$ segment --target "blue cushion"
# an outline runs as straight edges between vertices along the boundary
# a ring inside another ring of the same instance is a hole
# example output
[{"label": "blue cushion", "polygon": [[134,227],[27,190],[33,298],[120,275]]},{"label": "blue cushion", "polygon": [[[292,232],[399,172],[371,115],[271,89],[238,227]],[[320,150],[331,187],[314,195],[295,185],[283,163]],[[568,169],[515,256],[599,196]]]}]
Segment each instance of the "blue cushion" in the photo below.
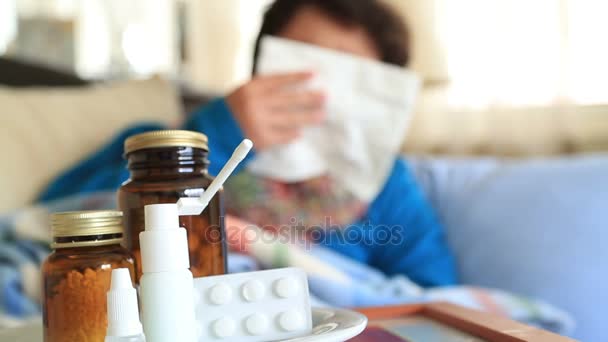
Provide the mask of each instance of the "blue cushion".
[{"label": "blue cushion", "polygon": [[608,297],[608,155],[591,155],[571,158],[506,162],[491,160],[436,160],[414,159],[411,164],[446,226],[448,239],[456,254],[461,278],[465,283],[498,288],[543,299],[573,314],[577,321],[577,328],[574,337],[584,341],[606,341]]}]

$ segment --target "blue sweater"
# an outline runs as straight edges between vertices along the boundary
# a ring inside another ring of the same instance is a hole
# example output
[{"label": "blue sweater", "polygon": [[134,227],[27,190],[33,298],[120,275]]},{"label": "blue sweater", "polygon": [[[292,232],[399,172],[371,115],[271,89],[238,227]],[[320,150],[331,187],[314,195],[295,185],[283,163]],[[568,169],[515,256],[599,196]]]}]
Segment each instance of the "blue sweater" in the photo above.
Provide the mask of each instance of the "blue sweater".
[{"label": "blue sweater", "polygon": [[[361,220],[348,227],[347,234],[342,231],[330,231],[319,239],[319,243],[361,262],[371,265],[389,275],[403,274],[419,284],[425,286],[449,285],[457,282],[454,261],[445,240],[443,230],[432,208],[428,203],[404,161],[398,158],[394,164],[392,171],[382,191],[371,204],[366,214]],[[124,140],[131,135],[152,130],[165,129],[160,124],[144,124],[128,129],[115,138],[111,143],[92,156],[58,178],[40,196],[39,201],[47,201],[72,194],[117,189],[128,177],[126,162],[122,157]],[[210,152],[210,173],[216,175],[231,155],[233,150],[243,139],[244,135],[223,99],[218,99],[194,113],[184,125],[183,129],[202,132],[208,136]],[[256,153],[251,153],[240,167],[244,166]]]}]

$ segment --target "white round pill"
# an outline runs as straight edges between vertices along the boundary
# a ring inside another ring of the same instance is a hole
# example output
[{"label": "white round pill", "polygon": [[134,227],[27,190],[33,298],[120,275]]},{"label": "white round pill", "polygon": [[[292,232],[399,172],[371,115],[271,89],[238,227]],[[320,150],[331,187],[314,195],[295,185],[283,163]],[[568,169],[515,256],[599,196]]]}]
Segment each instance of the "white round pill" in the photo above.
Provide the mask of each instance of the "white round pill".
[{"label": "white round pill", "polygon": [[268,329],[269,325],[268,319],[265,315],[258,313],[251,315],[246,319],[245,324],[246,329],[249,334],[254,335],[261,335],[265,333]]},{"label": "white round pill", "polygon": [[284,330],[289,332],[298,330],[303,328],[304,324],[305,324],[304,319],[301,313],[295,310],[291,310],[282,313],[279,315],[278,320],[279,326]]},{"label": "white round pill", "polygon": [[260,281],[256,280],[251,280],[243,285],[242,290],[242,296],[246,301],[251,302],[257,301],[263,298],[265,293],[264,285]]},{"label": "white round pill", "polygon": [[209,301],[213,304],[218,305],[222,305],[228,303],[232,298],[232,290],[228,284],[224,283],[219,283],[212,287],[209,292]]},{"label": "white round pill", "polygon": [[236,327],[234,320],[227,317],[223,317],[213,322],[212,327],[213,333],[216,337],[221,338],[231,337],[235,333]]},{"label": "white round pill", "polygon": [[298,284],[292,277],[282,278],[274,282],[274,291],[276,295],[283,298],[287,298],[291,297],[298,292]]}]

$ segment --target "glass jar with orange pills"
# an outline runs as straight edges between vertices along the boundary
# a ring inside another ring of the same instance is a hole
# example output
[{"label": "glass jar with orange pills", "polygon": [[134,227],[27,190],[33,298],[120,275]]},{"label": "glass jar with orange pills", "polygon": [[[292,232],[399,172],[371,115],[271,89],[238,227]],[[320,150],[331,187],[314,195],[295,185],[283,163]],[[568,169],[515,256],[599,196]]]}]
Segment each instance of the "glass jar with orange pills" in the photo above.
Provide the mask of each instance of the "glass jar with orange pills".
[{"label": "glass jar with orange pills", "polygon": [[90,211],[88,212],[71,212],[54,214],[51,218],[52,243],[53,253],[47,258],[42,267],[43,277],[43,321],[45,342],[103,342],[105,337],[107,326],[106,294],[110,287],[111,271],[117,268],[129,268],[133,280],[135,276],[134,259],[129,251],[120,246],[123,236],[122,213],[118,211]]}]

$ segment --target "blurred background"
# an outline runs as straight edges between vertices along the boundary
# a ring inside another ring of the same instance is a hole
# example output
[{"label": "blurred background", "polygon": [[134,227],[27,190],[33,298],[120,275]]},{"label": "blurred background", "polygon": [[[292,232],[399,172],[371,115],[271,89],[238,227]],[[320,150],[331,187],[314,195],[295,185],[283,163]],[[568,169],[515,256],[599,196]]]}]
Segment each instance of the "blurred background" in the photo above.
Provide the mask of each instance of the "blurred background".
[{"label": "blurred background", "polygon": [[[423,76],[425,86],[415,121],[416,130],[411,131],[405,148],[410,152],[473,154],[498,153],[506,155],[567,153],[581,150],[603,150],[608,144],[608,124],[605,119],[606,109],[601,105],[608,102],[608,45],[601,43],[608,31],[608,23],[602,15],[608,12],[608,2],[592,0],[461,0],[388,0],[407,18],[414,36],[414,59],[412,67]],[[0,56],[42,65],[73,74],[85,80],[117,80],[161,75],[178,83],[192,92],[209,95],[223,94],[250,76],[252,50],[263,10],[270,0],[129,0],[1,0],[0,5]],[[512,129],[524,125],[535,132]]]},{"label": "blurred background", "polygon": [[[454,249],[463,283],[502,289],[549,301],[573,314],[579,326],[574,336],[586,341],[606,341],[607,272],[608,210],[608,49],[608,0],[386,0],[406,19],[413,34],[413,68],[423,79],[423,87],[402,149],[445,226],[450,246]],[[251,76],[253,46],[264,10],[271,0],[0,0],[0,154],[4,158],[0,172],[0,214],[11,214],[34,204],[41,191],[55,178],[102,147],[123,128],[146,121],[160,122],[167,127],[177,127],[184,117],[214,97],[226,94]],[[12,244],[13,232],[0,224],[0,237]],[[15,227],[35,227],[31,220],[16,220]],[[40,291],[36,280],[30,292]],[[46,223],[47,211],[37,219]]]},{"label": "blurred background", "polygon": [[[562,103],[595,104],[608,101],[608,67],[604,64],[608,57],[608,45],[600,43],[608,30],[608,24],[602,14],[608,12],[608,4],[602,1],[586,0],[538,0],[534,1],[478,0],[451,1],[445,0],[390,0],[407,18],[415,34],[415,59],[413,68],[423,75],[428,84],[453,84],[449,104],[453,106],[468,106],[478,108],[495,105],[523,106]],[[196,89],[213,92],[224,92],[249,77],[253,41],[256,35],[263,10],[270,0],[234,0],[216,1],[194,0],[2,0],[0,14],[0,54],[42,63],[76,73],[85,79],[97,79],[142,77],[159,74],[188,83]]]}]

